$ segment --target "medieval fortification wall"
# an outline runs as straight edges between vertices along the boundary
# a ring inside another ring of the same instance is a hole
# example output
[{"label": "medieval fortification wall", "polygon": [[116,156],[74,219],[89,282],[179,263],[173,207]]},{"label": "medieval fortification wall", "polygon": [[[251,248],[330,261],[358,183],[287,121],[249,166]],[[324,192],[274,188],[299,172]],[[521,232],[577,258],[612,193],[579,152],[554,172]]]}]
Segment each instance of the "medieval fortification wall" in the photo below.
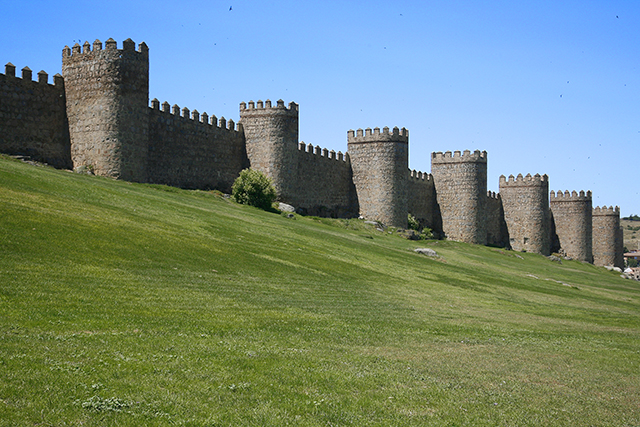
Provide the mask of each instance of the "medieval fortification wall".
[{"label": "medieval fortification wall", "polygon": [[431,174],[413,170],[409,174],[407,190],[408,198],[408,212],[412,214],[418,221],[421,227],[427,227],[437,232],[442,229],[440,214],[437,208],[435,188],[433,177]]},{"label": "medieval fortification wall", "polygon": [[69,132],[66,116],[65,91],[63,78],[58,73],[53,77],[54,85],[48,84],[48,75],[43,70],[37,73],[37,81],[32,81],[32,72],[28,67],[24,67],[21,72],[21,78],[16,77],[16,67],[9,62],[5,67],[5,74],[0,74],[0,152],[31,157],[35,160],[47,163],[59,168],[72,168]]},{"label": "medieval fortification wall", "polygon": [[149,113],[148,173],[149,182],[191,189],[217,189],[230,193],[232,183],[242,169],[249,167],[244,142],[244,138],[241,126],[237,129],[233,120],[226,120],[223,116],[219,119],[214,115],[210,117],[206,112],[201,115],[196,109],[192,112],[186,107],[181,109],[175,104],[171,108],[168,102],[164,102],[161,110],[159,100],[153,99]]},{"label": "medieval fortification wall", "polygon": [[602,265],[622,265],[622,242],[618,208],[591,208],[591,192],[549,194],[547,175],[500,177],[500,193],[487,192],[487,153],[479,151],[432,152],[430,173],[408,170],[409,132],[403,128],[374,128],[347,132],[348,153],[342,153],[299,141],[299,105],[278,100],[274,106],[269,100],[239,104],[239,123],[153,99],[149,105],[149,50],[145,43],[136,44],[128,38],[119,50],[116,41],[109,39],[103,44],[99,41],[64,48],[62,54],[62,76],[56,75],[50,85],[45,71],[38,72],[38,81],[33,81],[31,69],[23,67],[21,78],[15,76],[15,67],[10,62],[0,76],[0,152],[26,156],[62,168],[81,168],[105,176],[132,181],[157,183],[192,189],[217,189],[228,192],[241,169],[249,167],[262,171],[272,179],[280,200],[293,205],[303,214],[338,217],[364,217],[390,226],[407,227],[407,213],[414,215],[421,225],[451,239],[470,243],[506,246],[515,250],[548,254],[552,251],[561,251],[573,258]]},{"label": "medieval fortification wall", "polygon": [[303,214],[332,217],[357,217],[359,212],[355,186],[352,177],[350,155],[307,144],[302,141],[299,145],[295,194],[291,201]]}]

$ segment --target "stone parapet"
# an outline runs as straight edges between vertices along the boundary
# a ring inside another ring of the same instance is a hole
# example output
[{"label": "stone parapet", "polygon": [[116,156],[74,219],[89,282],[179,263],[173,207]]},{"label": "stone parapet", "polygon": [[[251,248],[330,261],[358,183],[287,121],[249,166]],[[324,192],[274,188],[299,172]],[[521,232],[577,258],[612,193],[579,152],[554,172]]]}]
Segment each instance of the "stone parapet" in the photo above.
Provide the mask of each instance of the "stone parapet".
[{"label": "stone parapet", "polygon": [[357,131],[349,130],[347,134],[347,140],[349,144],[353,144],[375,142],[396,142],[408,144],[409,133],[407,129],[403,128],[394,127],[392,131],[386,126],[382,130],[377,127],[374,128],[358,129]]}]

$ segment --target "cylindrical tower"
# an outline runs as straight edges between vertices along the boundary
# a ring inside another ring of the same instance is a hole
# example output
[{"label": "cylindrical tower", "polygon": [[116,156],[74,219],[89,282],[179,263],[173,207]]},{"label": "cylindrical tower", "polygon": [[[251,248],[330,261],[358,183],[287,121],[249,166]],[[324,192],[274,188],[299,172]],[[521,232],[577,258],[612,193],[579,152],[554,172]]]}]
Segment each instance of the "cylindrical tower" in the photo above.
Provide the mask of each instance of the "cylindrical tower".
[{"label": "cylindrical tower", "polygon": [[71,50],[67,45],[63,51],[62,71],[65,82],[66,101],[71,143],[71,153],[74,167],[87,166],[97,174],[132,181],[147,181],[146,168],[147,164],[149,115],[148,99],[149,83],[149,67],[148,48],[143,41],[135,51],[135,43],[130,39],[124,40],[122,49],[117,49],[117,42],[110,38],[105,43],[105,50],[98,39],[93,44],[93,50],[87,41],[82,47],[77,43]]},{"label": "cylindrical tower", "polygon": [[620,226],[620,212],[619,207],[606,207],[597,207],[593,209],[592,224],[593,228],[592,237],[593,261],[595,265],[602,266],[613,266],[623,268],[624,266],[622,230]]},{"label": "cylindrical tower", "polygon": [[550,240],[549,184],[548,175],[532,175],[528,174],[524,177],[519,173],[516,178],[512,175],[507,179],[504,175],[500,177],[500,194],[503,206],[505,220],[508,232],[510,245],[513,250],[537,253],[549,256],[551,247]]},{"label": "cylindrical tower", "polygon": [[477,150],[473,153],[466,149],[462,154],[458,151],[445,153],[439,152],[432,153],[431,170],[434,180],[437,201],[441,214],[443,231],[446,237],[453,240],[476,244],[486,244],[487,240],[486,219],[487,177],[487,155],[486,151],[481,152]]},{"label": "cylindrical tower", "polygon": [[390,132],[388,127],[383,128],[382,133],[377,127],[372,130],[368,127],[365,131],[361,129],[348,131],[348,150],[351,161],[360,214],[367,219],[379,221],[385,225],[406,228],[408,212],[408,132],[404,127],[400,130],[396,127]]},{"label": "cylindrical tower", "polygon": [[290,101],[288,109],[284,104],[284,100],[278,100],[276,106],[272,107],[270,100],[266,100],[264,104],[259,100],[256,106],[252,100],[247,106],[244,102],[240,104],[240,122],[243,127],[245,136],[247,153],[251,168],[261,171],[271,178],[280,200],[287,201],[295,197],[298,162],[298,105]]},{"label": "cylindrical tower", "polygon": [[586,262],[593,262],[592,245],[592,195],[590,191],[577,193],[575,190],[570,195],[569,191],[562,192],[558,190],[557,195],[551,190],[550,197],[550,207],[560,248],[565,255],[574,259]]}]

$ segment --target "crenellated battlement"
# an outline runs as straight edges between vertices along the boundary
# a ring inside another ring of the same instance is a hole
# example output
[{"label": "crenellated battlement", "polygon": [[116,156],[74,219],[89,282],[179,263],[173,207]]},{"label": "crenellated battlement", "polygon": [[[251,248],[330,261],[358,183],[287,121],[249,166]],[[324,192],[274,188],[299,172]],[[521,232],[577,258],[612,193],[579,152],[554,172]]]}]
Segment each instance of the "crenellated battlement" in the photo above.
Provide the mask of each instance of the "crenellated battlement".
[{"label": "crenellated battlement", "polygon": [[231,119],[228,120],[223,117],[219,119],[214,115],[210,116],[205,112],[201,114],[196,110],[191,111],[191,110],[185,107],[181,109],[177,104],[171,105],[166,101],[161,104],[155,97],[151,102],[150,109],[163,114],[174,117],[177,117],[197,123],[214,127],[224,130],[238,132],[242,132],[242,124],[238,122],[236,130],[236,123]]},{"label": "crenellated battlement", "polygon": [[113,38],[109,38],[105,43],[105,47],[103,50],[103,45],[101,41],[97,39],[94,41],[92,45],[87,41],[81,46],[78,42],[71,47],[65,46],[62,52],[63,60],[72,57],[79,59],[87,55],[94,55],[104,50],[114,52],[134,52],[148,57],[148,47],[145,42],[141,42],[138,46],[138,50],[136,50],[135,42],[129,38],[122,42],[122,49],[117,49],[117,43]]},{"label": "crenellated battlement", "polygon": [[602,207],[597,207],[593,208],[593,210],[592,214],[595,216],[618,216],[619,218],[620,213],[620,209],[618,206],[612,207],[614,206],[610,206],[608,207],[604,206]]},{"label": "crenellated battlement", "polygon": [[[21,77],[16,77],[16,67],[10,62],[5,65],[5,71],[4,75],[0,72],[0,76],[2,76],[19,79],[32,82],[36,84],[48,84],[48,74],[43,70],[37,73],[37,81],[33,81],[32,70],[27,66],[21,69]],[[53,77],[53,85],[58,86],[62,88],[64,85],[64,80],[62,76],[57,72]]]},{"label": "crenellated battlement", "polygon": [[451,151],[441,152],[432,152],[432,164],[436,163],[487,163],[487,152],[485,151],[475,150],[473,153],[469,150],[464,150],[463,152],[459,151],[455,151],[452,153]]},{"label": "crenellated battlement", "polygon": [[409,177],[410,181],[411,181],[419,183],[424,183],[433,185],[433,176],[429,173],[419,171],[413,170],[408,170],[409,172]]},{"label": "crenellated battlement", "polygon": [[569,191],[559,191],[556,193],[553,191],[550,192],[550,197],[551,201],[556,201],[560,202],[565,201],[569,202],[570,201],[591,201],[592,197],[591,191],[586,192],[582,190],[579,193],[574,190],[570,193]]},{"label": "crenellated battlement", "polygon": [[307,144],[303,142],[299,142],[298,149],[300,153],[305,153],[316,157],[325,159],[330,160],[334,160],[342,162],[349,162],[349,156],[347,152],[343,154],[340,150],[337,153],[333,150],[329,150],[326,148],[322,148],[319,146],[315,146],[315,147],[311,144]]},{"label": "crenellated battlement", "polygon": [[548,185],[549,182],[548,175],[544,174],[545,175],[536,174],[534,175],[528,174],[524,177],[522,174],[518,174],[515,178],[512,174],[507,179],[503,174],[499,178],[499,185],[502,187],[512,187],[535,186],[543,186]]},{"label": "crenellated battlement", "polygon": [[500,193],[498,193],[491,191],[487,191],[487,198],[491,200],[500,200],[501,198]]},{"label": "crenellated battlement", "polygon": [[409,133],[407,129],[403,127],[402,129],[395,127],[390,131],[389,127],[385,127],[381,130],[378,126],[374,128],[359,129],[356,131],[350,129],[347,133],[348,144],[368,143],[373,142],[393,142],[408,143]]},{"label": "crenellated battlement", "polygon": [[249,103],[241,102],[239,107],[241,116],[250,116],[269,115],[274,114],[281,115],[283,114],[297,117],[299,109],[299,105],[292,101],[289,103],[287,107],[282,99],[277,100],[275,107],[268,98],[266,101],[258,100],[256,104],[254,101],[249,101]]}]

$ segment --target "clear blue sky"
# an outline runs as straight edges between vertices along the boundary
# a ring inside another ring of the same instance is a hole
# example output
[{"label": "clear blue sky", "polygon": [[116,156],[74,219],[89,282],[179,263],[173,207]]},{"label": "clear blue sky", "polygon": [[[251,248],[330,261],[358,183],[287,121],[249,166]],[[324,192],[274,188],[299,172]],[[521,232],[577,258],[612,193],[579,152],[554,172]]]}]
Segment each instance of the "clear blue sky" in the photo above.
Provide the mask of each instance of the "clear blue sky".
[{"label": "clear blue sky", "polygon": [[237,120],[239,102],[262,99],[294,101],[300,104],[300,140],[345,152],[347,130],[370,127],[406,127],[410,133],[410,168],[429,172],[431,151],[487,150],[489,161],[488,189],[497,191],[499,175],[548,173],[552,190],[593,190],[594,206],[619,205],[623,216],[640,213],[639,167],[640,143],[640,0],[523,1],[267,1],[66,1],[56,2],[23,0],[3,3],[0,19],[0,62],[54,74],[61,71],[61,53],[63,46],[112,37],[120,43],[130,37],[137,43],[145,41],[150,49],[150,98]]}]

